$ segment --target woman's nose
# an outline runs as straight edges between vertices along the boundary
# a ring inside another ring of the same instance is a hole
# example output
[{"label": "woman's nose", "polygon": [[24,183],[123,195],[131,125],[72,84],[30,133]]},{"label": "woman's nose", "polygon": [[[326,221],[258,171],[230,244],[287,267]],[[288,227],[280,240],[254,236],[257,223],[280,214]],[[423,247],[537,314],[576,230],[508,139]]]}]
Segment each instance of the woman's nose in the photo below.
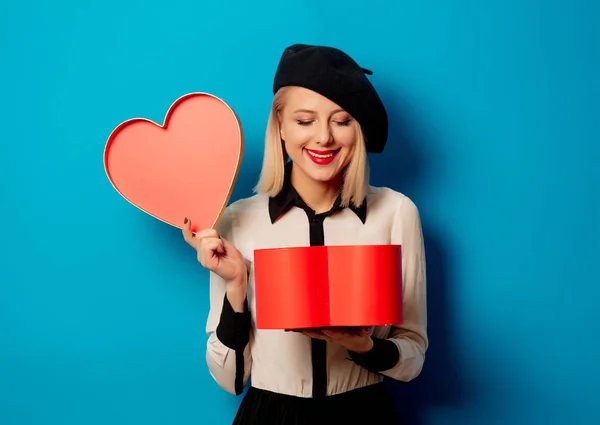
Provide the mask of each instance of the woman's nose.
[{"label": "woman's nose", "polygon": [[332,133],[330,128],[328,124],[324,124],[319,127],[319,131],[317,135],[317,144],[323,145],[331,143],[333,140]]}]

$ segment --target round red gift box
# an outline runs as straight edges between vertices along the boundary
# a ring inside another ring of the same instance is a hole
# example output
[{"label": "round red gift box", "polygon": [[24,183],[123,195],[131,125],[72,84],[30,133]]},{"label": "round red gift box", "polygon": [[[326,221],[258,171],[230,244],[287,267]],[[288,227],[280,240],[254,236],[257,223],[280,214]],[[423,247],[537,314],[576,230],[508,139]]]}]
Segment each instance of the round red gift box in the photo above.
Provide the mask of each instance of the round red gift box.
[{"label": "round red gift box", "polygon": [[256,326],[260,329],[294,329],[339,326],[378,326],[402,323],[402,284],[401,245],[362,245],[358,246],[322,246],[258,249],[254,251],[254,258]]}]

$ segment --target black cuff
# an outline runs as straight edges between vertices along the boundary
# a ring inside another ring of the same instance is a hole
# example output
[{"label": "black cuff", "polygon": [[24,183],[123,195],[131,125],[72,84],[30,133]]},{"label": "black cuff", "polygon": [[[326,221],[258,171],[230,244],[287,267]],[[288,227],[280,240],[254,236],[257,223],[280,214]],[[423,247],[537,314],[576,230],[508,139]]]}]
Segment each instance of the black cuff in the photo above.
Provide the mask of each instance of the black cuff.
[{"label": "black cuff", "polygon": [[374,343],[372,349],[366,353],[358,353],[349,350],[350,359],[358,365],[374,373],[378,373],[393,368],[398,362],[400,358],[400,353],[398,348],[394,342],[390,340],[372,337]]},{"label": "black cuff", "polygon": [[216,330],[217,338],[227,347],[234,350],[243,350],[249,341],[251,319],[248,307],[247,300],[245,300],[245,308],[244,312],[240,313],[234,311],[226,295],[225,295],[219,323]]}]

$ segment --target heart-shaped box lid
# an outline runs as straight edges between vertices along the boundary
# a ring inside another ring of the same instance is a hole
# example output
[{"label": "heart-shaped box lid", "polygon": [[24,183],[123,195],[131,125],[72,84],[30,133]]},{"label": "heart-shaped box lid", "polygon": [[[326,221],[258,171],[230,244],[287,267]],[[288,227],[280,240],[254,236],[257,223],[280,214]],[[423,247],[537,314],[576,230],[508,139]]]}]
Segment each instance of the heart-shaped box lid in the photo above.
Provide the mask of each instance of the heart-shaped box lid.
[{"label": "heart-shaped box lid", "polygon": [[183,226],[184,217],[190,217],[193,231],[216,227],[227,205],[237,178],[243,153],[243,133],[241,123],[234,111],[222,100],[208,93],[189,93],[176,100],[168,110],[162,126],[145,118],[130,119],[117,126],[112,132],[106,143],[104,153],[104,166],[107,177],[117,192],[130,203],[151,216],[178,228]]}]

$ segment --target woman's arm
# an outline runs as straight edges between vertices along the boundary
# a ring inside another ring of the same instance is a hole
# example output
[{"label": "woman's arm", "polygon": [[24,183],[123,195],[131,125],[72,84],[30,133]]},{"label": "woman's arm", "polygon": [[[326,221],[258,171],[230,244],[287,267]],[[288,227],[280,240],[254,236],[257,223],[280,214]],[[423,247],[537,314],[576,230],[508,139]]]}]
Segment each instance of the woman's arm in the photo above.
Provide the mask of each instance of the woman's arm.
[{"label": "woman's arm", "polygon": [[249,343],[250,337],[250,314],[246,304],[243,312],[235,312],[232,307],[226,295],[225,284],[220,278],[211,272],[210,295],[210,310],[206,328],[208,336],[206,358],[210,373],[215,380],[222,388],[231,393],[237,395],[241,394],[249,378],[252,359],[251,359]]},{"label": "woman's arm", "polygon": [[426,276],[426,264],[423,235],[419,213],[417,207],[408,197],[402,199],[395,217],[391,239],[391,244],[401,244],[402,249],[403,301],[403,324],[393,327],[388,338],[384,339],[373,338],[373,346],[371,350],[365,353],[358,353],[350,351],[350,356],[354,362],[375,373],[381,374],[400,381],[410,381],[419,375],[423,367],[426,352],[429,343],[427,333]]},{"label": "woman's arm", "polygon": [[[240,299],[245,299],[246,285],[230,285],[215,273],[210,272],[210,308],[206,327],[206,331],[208,336],[206,358],[210,373],[220,387],[233,394],[240,395],[249,379],[252,360],[250,352],[251,319],[246,300],[241,309],[238,305]],[[234,217],[232,211],[226,210],[217,229],[218,234],[235,245],[233,230]]]}]

